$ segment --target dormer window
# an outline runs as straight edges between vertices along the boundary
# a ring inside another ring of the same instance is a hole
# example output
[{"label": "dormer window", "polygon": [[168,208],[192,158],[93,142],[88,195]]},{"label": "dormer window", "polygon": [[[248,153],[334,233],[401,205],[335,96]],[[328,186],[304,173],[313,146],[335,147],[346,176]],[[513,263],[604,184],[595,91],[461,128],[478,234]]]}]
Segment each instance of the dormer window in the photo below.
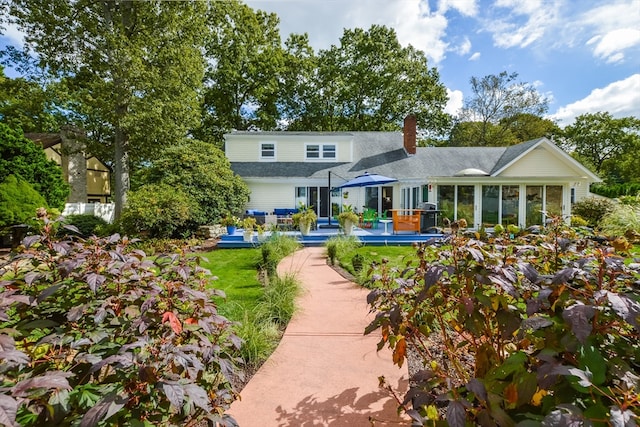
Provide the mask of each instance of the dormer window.
[{"label": "dormer window", "polygon": [[275,161],[276,157],[276,146],[274,142],[262,142],[260,145],[260,160],[271,161]]},{"label": "dormer window", "polygon": [[306,159],[311,160],[336,159],[336,144],[306,144]]}]

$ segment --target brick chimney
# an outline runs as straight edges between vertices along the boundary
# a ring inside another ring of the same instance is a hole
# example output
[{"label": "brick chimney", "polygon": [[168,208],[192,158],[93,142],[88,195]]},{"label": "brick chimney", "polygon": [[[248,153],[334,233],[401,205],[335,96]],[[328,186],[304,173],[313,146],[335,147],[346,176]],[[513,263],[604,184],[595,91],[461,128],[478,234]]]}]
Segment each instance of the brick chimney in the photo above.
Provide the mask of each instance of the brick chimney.
[{"label": "brick chimney", "polygon": [[404,122],[403,135],[404,133],[404,148],[406,152],[410,155],[416,155],[416,140],[417,126],[416,117],[410,114],[405,117]]}]

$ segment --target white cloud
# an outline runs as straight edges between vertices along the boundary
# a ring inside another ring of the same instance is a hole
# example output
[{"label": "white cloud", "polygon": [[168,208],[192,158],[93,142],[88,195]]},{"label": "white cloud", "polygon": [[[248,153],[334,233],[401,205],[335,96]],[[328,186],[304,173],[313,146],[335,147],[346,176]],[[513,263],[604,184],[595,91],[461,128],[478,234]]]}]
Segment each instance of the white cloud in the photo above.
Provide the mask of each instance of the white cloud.
[{"label": "white cloud", "polygon": [[6,44],[10,44],[20,48],[24,47],[24,34],[18,29],[16,25],[12,24],[5,24],[5,27],[3,33],[4,38],[8,39]]},{"label": "white cloud", "polygon": [[617,81],[610,84],[603,88],[596,88],[586,97],[580,100],[560,108],[551,118],[558,121],[561,126],[565,126],[571,124],[577,116],[588,113],[604,112],[608,112],[615,118],[633,116],[640,118],[640,74],[635,74],[623,80]]},{"label": "white cloud", "polygon": [[468,37],[465,36],[463,41],[454,49],[451,49],[457,53],[457,54],[461,55],[465,55],[471,51],[472,46],[471,42]]},{"label": "white cloud", "polygon": [[622,51],[640,44],[640,30],[631,28],[622,28],[606,33],[604,36],[598,35],[587,41],[586,45],[595,45],[593,52],[595,56],[605,60],[610,63],[614,63],[623,60],[624,54]]},{"label": "white cloud", "polygon": [[378,0],[362,0],[336,1],[318,0],[300,1],[246,0],[247,4],[254,8],[276,13],[281,19],[280,28],[281,38],[286,39],[290,33],[308,33],[311,45],[316,49],[325,49],[337,44],[345,28],[356,28],[369,29],[372,24],[385,25],[395,29],[399,40],[402,45],[410,44],[425,53],[434,66],[444,60],[449,45],[445,40],[448,21],[444,13],[452,8],[462,14],[469,15],[477,12],[476,0],[443,0],[436,11],[429,10],[429,3],[423,0],[404,0],[400,1]]},{"label": "white cloud", "polygon": [[444,14],[447,10],[452,9],[456,10],[463,15],[468,16],[473,16],[477,15],[478,11],[478,5],[476,0],[440,0],[438,7],[438,13]]},{"label": "white cloud", "polygon": [[484,30],[492,32],[495,45],[502,48],[519,47],[526,47],[537,41],[540,41],[559,20],[561,5],[559,0],[550,1],[534,0],[523,1],[517,0],[499,0],[495,2],[496,9],[485,19]]},{"label": "white cloud", "polygon": [[471,61],[475,61],[480,59],[481,53],[479,52],[474,52],[469,58],[468,60]]},{"label": "white cloud", "polygon": [[448,101],[444,109],[445,112],[454,116],[458,114],[461,109],[463,105],[463,99],[464,99],[462,91],[458,90],[451,90],[447,88]]}]

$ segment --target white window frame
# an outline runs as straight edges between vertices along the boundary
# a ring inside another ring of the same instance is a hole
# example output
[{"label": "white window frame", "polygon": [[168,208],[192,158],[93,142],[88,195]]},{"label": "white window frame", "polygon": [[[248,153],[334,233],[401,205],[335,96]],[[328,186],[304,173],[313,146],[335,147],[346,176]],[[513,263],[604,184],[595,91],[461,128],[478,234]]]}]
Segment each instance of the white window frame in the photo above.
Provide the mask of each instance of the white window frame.
[{"label": "white window frame", "polygon": [[[305,161],[333,161],[337,160],[338,156],[338,147],[336,143],[305,143]],[[318,147],[318,157],[309,157],[309,147],[313,146]],[[334,153],[334,157],[325,157],[326,152],[325,147],[333,147],[334,149],[328,152]]]},{"label": "white window frame", "polygon": [[[260,149],[259,155],[259,159],[262,161],[276,161],[277,155],[277,145],[275,141],[262,141],[261,143],[260,141],[259,151]],[[273,145],[273,156],[263,156],[264,149],[263,146],[268,144]]]}]

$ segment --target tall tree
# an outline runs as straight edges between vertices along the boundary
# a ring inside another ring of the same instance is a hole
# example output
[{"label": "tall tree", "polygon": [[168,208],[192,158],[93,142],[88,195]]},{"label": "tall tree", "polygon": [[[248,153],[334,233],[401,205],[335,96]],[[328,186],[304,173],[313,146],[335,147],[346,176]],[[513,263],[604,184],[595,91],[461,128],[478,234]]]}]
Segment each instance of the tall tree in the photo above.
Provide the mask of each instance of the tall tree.
[{"label": "tall tree", "polygon": [[470,133],[467,141],[451,141],[456,145],[476,145],[480,146],[505,145],[509,142],[507,134],[516,121],[522,119],[523,115],[541,116],[548,110],[548,100],[538,93],[533,85],[516,81],[518,74],[504,71],[497,75],[488,75],[482,78],[472,77],[470,81],[472,96],[466,99],[459,119],[464,122],[477,122],[480,126],[474,126],[474,132]]},{"label": "tall tree", "polygon": [[273,129],[279,117],[277,106],[279,82],[283,61],[283,52],[278,28],[279,20],[276,14],[256,11],[237,0],[211,2],[208,23],[209,28],[206,52],[208,67],[206,72],[203,123],[194,133],[198,138],[211,141],[220,141],[223,133],[232,129],[245,130],[253,127],[260,129]]},{"label": "tall tree", "polygon": [[42,68],[64,82],[72,95],[66,107],[68,114],[89,131],[90,138],[106,146],[113,156],[115,187],[116,217],[120,214],[129,186],[129,174],[132,161],[151,157],[162,146],[182,138],[187,130],[195,126],[199,115],[198,92],[202,83],[204,67],[201,52],[204,40],[207,2],[184,2],[116,0],[14,0],[11,5],[11,19],[26,35],[25,51],[36,53]]},{"label": "tall tree", "polygon": [[633,166],[637,164],[638,150],[640,146],[640,120],[634,117],[614,118],[609,112],[586,113],[576,118],[573,124],[564,128],[564,137],[561,145],[568,151],[572,153],[611,183],[620,182],[640,182],[640,171]]},{"label": "tall tree", "polygon": [[0,66],[0,119],[6,124],[13,128],[19,128],[25,132],[57,132],[59,128],[55,103],[53,95],[36,82],[23,78],[9,78],[5,76],[4,71]]},{"label": "tall tree", "polygon": [[[297,61],[286,64],[292,67],[285,82],[289,92],[283,106],[285,116],[291,119],[290,127],[296,129],[333,131],[344,130],[398,130],[405,116],[410,113],[416,114],[421,129],[441,133],[450,118],[443,112],[447,99],[445,86],[439,81],[439,74],[435,68],[429,68],[424,53],[410,46],[401,47],[394,30],[384,26],[373,25],[369,30],[357,29],[345,29],[339,45],[320,51],[316,57],[309,53],[302,39],[290,40],[288,47],[289,59],[301,51],[306,55]],[[295,70],[303,70],[302,75],[296,74]],[[315,71],[311,72],[309,67],[316,65]]]}]

